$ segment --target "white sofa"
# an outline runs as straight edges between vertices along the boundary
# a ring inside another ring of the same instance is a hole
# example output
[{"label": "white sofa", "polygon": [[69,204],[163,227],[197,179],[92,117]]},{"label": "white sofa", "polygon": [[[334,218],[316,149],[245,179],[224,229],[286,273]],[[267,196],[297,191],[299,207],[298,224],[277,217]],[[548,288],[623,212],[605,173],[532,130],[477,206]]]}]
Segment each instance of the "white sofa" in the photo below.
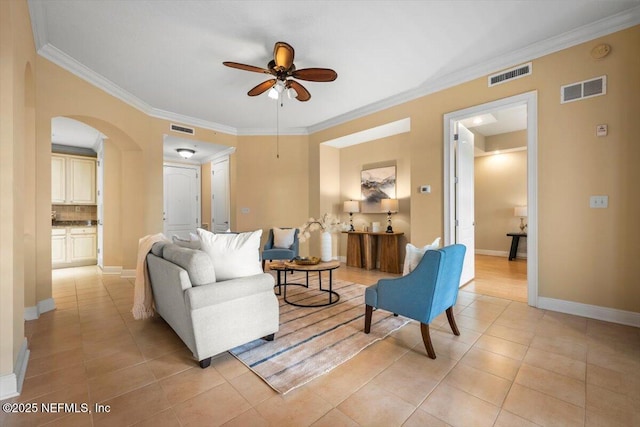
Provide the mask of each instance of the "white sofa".
[{"label": "white sofa", "polygon": [[173,329],[192,352],[202,368],[208,367],[211,361],[211,357],[235,347],[260,338],[272,340],[279,327],[279,304],[273,290],[274,280],[272,276],[265,273],[223,281],[211,282],[211,278],[215,279],[211,258],[201,250],[182,247],[171,243],[160,242],[155,244],[147,257],[148,268],[157,312]]}]

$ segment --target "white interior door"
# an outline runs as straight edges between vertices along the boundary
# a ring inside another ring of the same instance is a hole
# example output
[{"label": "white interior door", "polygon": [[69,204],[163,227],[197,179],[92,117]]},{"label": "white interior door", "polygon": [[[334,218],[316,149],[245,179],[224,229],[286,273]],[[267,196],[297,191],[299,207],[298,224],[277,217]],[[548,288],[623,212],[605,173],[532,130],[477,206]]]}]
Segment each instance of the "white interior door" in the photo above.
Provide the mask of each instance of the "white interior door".
[{"label": "white interior door", "polygon": [[229,157],[212,162],[211,192],[212,192],[211,198],[212,206],[211,210],[212,218],[211,220],[213,232],[223,232],[230,229],[229,196]]},{"label": "white interior door", "polygon": [[164,165],[164,235],[170,238],[174,235],[188,239],[190,233],[195,233],[200,224],[200,208],[199,197],[200,191],[198,166],[176,166]]},{"label": "white interior door", "polygon": [[98,145],[97,160],[96,185],[97,221],[97,264],[100,268],[104,268],[103,253],[103,224],[104,198],[103,194],[104,180],[104,141],[100,141]]},{"label": "white interior door", "polygon": [[475,230],[474,207],[474,134],[458,122],[458,137],[455,147],[455,152],[456,156],[455,163],[456,182],[455,187],[455,242],[466,246],[466,250],[460,285],[465,284],[474,278],[475,274]]}]

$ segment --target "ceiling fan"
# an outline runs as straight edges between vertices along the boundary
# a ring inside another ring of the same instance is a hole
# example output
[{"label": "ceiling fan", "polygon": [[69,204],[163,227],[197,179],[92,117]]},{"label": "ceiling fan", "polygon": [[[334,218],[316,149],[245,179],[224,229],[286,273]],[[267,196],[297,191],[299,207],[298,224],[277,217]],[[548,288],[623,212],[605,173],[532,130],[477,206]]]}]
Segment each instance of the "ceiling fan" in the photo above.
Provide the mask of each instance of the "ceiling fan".
[{"label": "ceiling fan", "polygon": [[300,101],[304,102],[309,100],[311,96],[308,90],[298,82],[290,78],[316,82],[328,82],[333,81],[337,78],[337,74],[334,70],[325,68],[309,68],[297,70],[294,64],[294,48],[285,42],[276,42],[274,48],[274,59],[268,62],[267,68],[262,68],[229,61],[223,62],[224,65],[233,68],[254,72],[269,74],[275,77],[258,84],[248,92],[248,96],[257,96],[273,88],[275,91],[270,91],[269,96],[276,99],[286,90],[290,98],[294,97]]}]

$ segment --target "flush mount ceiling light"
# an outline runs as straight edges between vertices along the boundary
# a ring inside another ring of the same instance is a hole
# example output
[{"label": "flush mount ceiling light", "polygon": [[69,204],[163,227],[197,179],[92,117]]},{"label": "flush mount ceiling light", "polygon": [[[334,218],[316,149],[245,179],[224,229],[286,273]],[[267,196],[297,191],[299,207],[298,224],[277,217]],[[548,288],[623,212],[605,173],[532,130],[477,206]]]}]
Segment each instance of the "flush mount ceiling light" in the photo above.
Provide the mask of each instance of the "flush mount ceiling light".
[{"label": "flush mount ceiling light", "polygon": [[180,148],[176,150],[180,156],[184,158],[184,159],[188,159],[194,155],[195,153],[195,151],[191,149],[184,148]]}]

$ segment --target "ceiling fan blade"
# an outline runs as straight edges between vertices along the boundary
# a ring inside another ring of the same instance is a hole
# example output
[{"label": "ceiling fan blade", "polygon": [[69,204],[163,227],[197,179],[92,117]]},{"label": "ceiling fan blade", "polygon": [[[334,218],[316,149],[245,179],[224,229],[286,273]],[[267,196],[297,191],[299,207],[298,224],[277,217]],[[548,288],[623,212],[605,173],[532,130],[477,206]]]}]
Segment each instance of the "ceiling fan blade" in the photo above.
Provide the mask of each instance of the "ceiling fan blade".
[{"label": "ceiling fan blade", "polygon": [[268,80],[263,82],[259,84],[250,90],[248,93],[249,96],[256,96],[261,94],[268,90],[276,84],[277,80],[275,79],[270,79]]},{"label": "ceiling fan blade", "polygon": [[295,53],[293,47],[288,44],[284,42],[277,42],[274,47],[274,60],[276,68],[277,68],[283,71],[289,70],[293,64],[294,58]]},{"label": "ceiling fan blade", "polygon": [[337,74],[334,70],[330,69],[322,68],[307,68],[306,69],[294,70],[291,76],[298,79],[309,81],[322,82],[328,82],[336,80]]},{"label": "ceiling fan blade", "polygon": [[233,68],[239,69],[247,71],[263,73],[267,74],[271,74],[270,70],[254,66],[239,63],[227,61],[226,61],[222,63],[224,64],[223,65]]},{"label": "ceiling fan blade", "polygon": [[297,93],[296,99],[297,99],[302,102],[308,101],[311,97],[311,96],[307,89],[299,83],[293,80],[287,80],[286,87],[289,88],[293,88]]}]

